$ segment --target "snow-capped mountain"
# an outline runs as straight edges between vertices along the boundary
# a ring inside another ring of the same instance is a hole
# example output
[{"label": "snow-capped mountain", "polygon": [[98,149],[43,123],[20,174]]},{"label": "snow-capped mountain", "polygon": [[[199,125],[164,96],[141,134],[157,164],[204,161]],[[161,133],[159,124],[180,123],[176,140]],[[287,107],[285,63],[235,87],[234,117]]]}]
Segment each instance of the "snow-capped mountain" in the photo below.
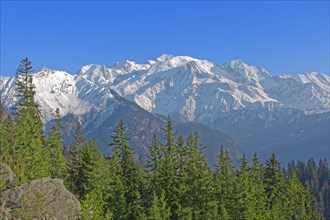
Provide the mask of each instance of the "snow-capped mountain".
[{"label": "snow-capped mountain", "polygon": [[328,97],[330,89],[330,80],[329,76],[317,73],[293,74],[287,74],[272,76],[263,68],[249,65],[240,60],[236,60],[220,65],[204,60],[200,60],[185,56],[163,55],[154,61],[143,64],[139,64],[129,61],[125,61],[110,68],[98,65],[89,65],[82,68],[79,75],[95,83],[112,89],[124,97],[138,104],[147,111],[166,115],[171,114],[184,121],[197,121],[205,123],[211,123],[229,112],[249,107],[250,104],[260,104],[269,110],[270,106],[274,107],[296,109],[311,113],[316,112],[329,112],[330,102]]},{"label": "snow-capped mountain", "polygon": [[[329,131],[329,125],[330,93],[330,76],[318,73],[287,74],[272,76],[262,67],[256,67],[245,63],[241,60],[234,60],[221,65],[205,60],[184,56],[164,55],[154,60],[150,60],[143,64],[139,64],[127,60],[116,63],[111,67],[93,64],[82,67],[78,74],[72,75],[59,71],[55,71],[44,68],[33,75],[37,91],[37,101],[41,107],[45,122],[49,121],[53,116],[54,108],[59,108],[63,116],[70,114],[86,116],[89,126],[95,125],[90,131],[99,127],[109,115],[116,111],[117,99],[113,97],[113,91],[128,100],[135,103],[143,109],[154,114],[166,115],[170,114],[175,120],[182,122],[194,122],[201,123],[211,128],[229,133],[239,143],[239,147],[243,150],[261,150],[274,145],[278,139],[287,140],[283,147],[289,151],[296,151],[298,146],[292,147],[292,143],[316,135],[305,133],[311,122],[315,120],[314,125],[325,132]],[[13,87],[14,79],[0,77],[0,91],[2,103],[8,109],[15,104],[15,91]],[[329,139],[326,132],[316,144],[322,149],[329,147]],[[307,156],[317,151],[316,156],[324,156],[325,153],[313,148],[307,148]]]},{"label": "snow-capped mountain", "polygon": [[[52,126],[56,108],[58,108],[63,119],[64,128],[65,142],[68,145],[73,141],[73,134],[78,120],[82,125],[82,130],[87,138],[94,138],[98,142],[101,149],[104,153],[110,153],[109,145],[111,142],[112,131],[118,123],[120,119],[124,119],[126,125],[131,138],[130,142],[136,153],[144,159],[146,155],[147,147],[151,145],[151,141],[153,134],[157,134],[162,139],[162,128],[165,128],[166,117],[155,115],[146,111],[136,104],[122,97],[111,89],[97,84],[82,76],[78,75],[71,75],[65,72],[48,69],[44,67],[39,71],[33,74],[33,80],[36,91],[36,101],[39,105],[44,123],[47,131]],[[196,131],[200,134],[200,139],[205,142],[211,144],[205,150],[206,156],[211,165],[215,162],[216,158],[215,152],[219,151],[221,144],[225,146],[235,160],[239,159],[240,153],[233,139],[227,135],[196,123],[192,126],[188,126],[183,123],[177,123],[183,130],[192,133]],[[9,112],[13,110],[17,101],[15,82],[14,78],[0,77],[0,92],[1,102]],[[206,139],[211,136],[215,137],[210,141]],[[188,137],[188,133],[183,135]]]}]

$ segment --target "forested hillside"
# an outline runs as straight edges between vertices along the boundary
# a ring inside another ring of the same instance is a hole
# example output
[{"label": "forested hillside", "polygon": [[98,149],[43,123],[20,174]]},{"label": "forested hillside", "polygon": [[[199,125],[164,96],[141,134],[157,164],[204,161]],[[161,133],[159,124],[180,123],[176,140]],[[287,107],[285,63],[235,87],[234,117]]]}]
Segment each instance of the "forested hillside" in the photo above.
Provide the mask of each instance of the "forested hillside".
[{"label": "forested hillside", "polygon": [[[38,107],[34,100],[35,91],[30,73],[32,68],[28,59],[24,59],[19,67],[17,78],[20,100],[15,117],[9,117],[0,124],[0,161],[8,164],[18,176],[18,184],[46,176],[62,178],[70,191],[74,193],[82,204],[82,219],[226,219],[323,219],[326,215],[329,219],[329,168],[326,160],[321,160],[318,166],[312,159],[305,163],[301,161],[290,163],[287,170],[282,168],[274,153],[262,164],[257,154],[250,160],[244,155],[240,161],[239,167],[234,167],[228,153],[222,147],[218,155],[215,172],[212,172],[201,150],[204,146],[199,141],[198,133],[191,134],[186,140],[177,134],[169,116],[163,131],[165,139],[160,140],[154,135],[152,145],[148,146],[148,157],[146,165],[137,160],[128,143],[129,138],[123,119],[109,134],[113,138],[108,147],[112,150],[111,156],[103,156],[94,140],[85,140],[78,123],[72,145],[68,147],[63,146],[62,124],[57,110],[56,115],[56,122],[47,137],[43,135],[43,128]],[[2,189],[7,186],[1,184]]]}]

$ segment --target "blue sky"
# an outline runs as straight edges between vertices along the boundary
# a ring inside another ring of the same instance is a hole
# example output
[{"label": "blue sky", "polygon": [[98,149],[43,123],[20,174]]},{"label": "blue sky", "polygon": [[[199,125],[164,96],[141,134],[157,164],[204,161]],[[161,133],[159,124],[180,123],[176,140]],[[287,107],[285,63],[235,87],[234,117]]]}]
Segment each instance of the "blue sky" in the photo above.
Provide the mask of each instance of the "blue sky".
[{"label": "blue sky", "polygon": [[51,68],[76,73],[84,65],[93,63],[111,66],[114,62],[127,59],[143,63],[149,59],[154,59],[162,54],[185,55],[208,60],[221,64],[233,59],[242,59],[249,64],[264,66],[272,75],[290,72],[294,73],[316,71],[329,74],[329,1],[273,1],[269,2],[251,1],[213,1],[207,2],[191,1],[147,2],[73,1],[67,2],[63,1],[55,2],[1,1],[1,58],[0,75],[13,76],[21,58],[29,57],[35,69],[39,69],[44,65]]}]

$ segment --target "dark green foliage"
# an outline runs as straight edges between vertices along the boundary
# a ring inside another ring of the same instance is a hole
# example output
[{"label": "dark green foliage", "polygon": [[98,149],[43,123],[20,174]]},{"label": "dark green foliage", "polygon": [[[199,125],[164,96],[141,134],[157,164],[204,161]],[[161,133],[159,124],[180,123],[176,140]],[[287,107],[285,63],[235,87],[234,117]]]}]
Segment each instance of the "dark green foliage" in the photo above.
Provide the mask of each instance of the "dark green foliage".
[{"label": "dark green foliage", "polygon": [[66,179],[67,177],[67,170],[65,158],[64,159],[63,153],[64,149],[63,148],[63,137],[61,121],[59,113],[59,109],[56,109],[55,125],[53,127],[50,132],[46,141],[46,146],[48,150],[50,156],[49,160],[50,168],[50,173],[51,177],[55,178],[59,178]]},{"label": "dark green foliage", "polygon": [[74,141],[70,149],[69,150],[69,158],[67,164],[69,174],[68,177],[68,181],[70,186],[70,190],[79,198],[83,197],[84,188],[83,190],[83,181],[81,177],[83,176],[83,172],[82,168],[83,164],[82,157],[82,149],[84,145],[84,139],[83,135],[81,131],[80,124],[81,123],[77,122],[77,127],[75,132]]},{"label": "dark green foliage", "polygon": [[313,219],[319,219],[315,216],[325,215],[326,219],[330,219],[330,187],[329,189],[330,171],[328,165],[328,163],[326,159],[319,161],[317,166],[313,158],[312,158],[307,161],[307,165],[304,161],[298,160],[297,163],[291,161],[288,165],[287,173],[289,177],[297,176],[300,181],[304,186],[308,188],[311,193],[313,198],[312,207],[314,209],[313,213],[314,217]]},{"label": "dark green foliage", "polygon": [[25,59],[21,61],[20,65],[17,71],[16,84],[18,91],[18,99],[20,100],[17,109],[17,119],[15,127],[16,133],[14,149],[15,153],[13,151],[13,165],[14,169],[17,173],[21,182],[38,178],[38,177],[47,176],[50,174],[49,153],[44,143],[43,130],[43,125],[40,117],[40,113],[37,105],[34,100],[35,94],[31,71],[32,70],[31,63],[26,57]]},{"label": "dark green foliage", "polygon": [[170,210],[167,205],[165,199],[165,195],[163,191],[159,194],[159,197],[155,191],[153,191],[151,199],[151,205],[148,212],[148,219],[153,220],[169,220],[170,218]]},{"label": "dark green foliage", "polygon": [[116,169],[117,173],[118,179],[123,186],[125,190],[124,196],[125,198],[126,204],[125,206],[128,219],[145,219],[143,199],[142,197],[146,191],[145,187],[144,174],[145,171],[143,169],[134,159],[134,155],[128,143],[128,135],[124,132],[126,132],[126,128],[123,121],[121,119],[119,123],[114,130],[113,139],[113,143],[109,144],[112,148],[113,155],[111,159],[113,164],[119,163],[120,167]]},{"label": "dark green foliage", "polygon": [[147,156],[148,159],[147,164],[147,168],[150,173],[149,184],[150,193],[154,191],[156,192],[154,193],[160,194],[161,190],[161,188],[159,184],[159,180],[160,164],[162,160],[163,156],[163,154],[161,150],[160,144],[155,134],[154,133],[152,144],[149,148],[149,153]]},{"label": "dark green foliage", "polygon": [[236,180],[235,170],[230,159],[228,152],[225,152],[223,147],[221,147],[220,153],[218,157],[218,164],[215,165],[216,169],[214,185],[215,190],[215,194],[214,195],[216,200],[218,204],[218,211],[224,215],[225,211],[226,211],[226,215],[230,213],[234,213],[234,199],[233,195],[234,191],[234,184]]},{"label": "dark green foliage", "polygon": [[193,135],[190,135],[187,139],[185,149],[182,154],[181,157],[184,161],[180,168],[182,171],[181,175],[182,183],[182,189],[181,196],[180,200],[181,208],[190,209],[191,217],[194,219],[207,219],[211,217],[214,211],[215,205],[212,198],[213,190],[213,178],[212,173],[206,161],[205,157],[202,153],[200,149],[199,141],[197,132]]},{"label": "dark green foliage", "polygon": [[[0,152],[1,158],[0,156],[0,161],[8,164],[12,166],[16,164],[12,163],[19,158],[17,158],[19,152],[16,146],[17,136],[16,125],[14,121],[13,121],[11,117],[8,117],[5,121],[0,123]],[[12,167],[12,169],[16,170],[16,169]]]},{"label": "dark green foliage", "polygon": [[155,135],[149,149],[147,166],[143,167],[135,158],[134,153],[128,143],[129,137],[122,119],[113,131],[113,141],[110,145],[112,149],[112,154],[109,158],[101,154],[95,141],[91,140],[85,141],[79,122],[76,129],[74,141],[69,151],[66,168],[63,153],[63,138],[61,124],[58,110],[56,114],[56,122],[47,137],[42,136],[42,126],[37,105],[34,103],[32,77],[23,78],[24,74],[29,72],[29,62],[25,60],[22,65],[26,70],[20,70],[23,74],[20,79],[21,103],[18,108],[17,123],[9,117],[4,122],[0,122],[0,160],[9,164],[20,178],[21,182],[44,176],[66,178],[70,189],[81,201],[83,219],[119,219],[128,220],[161,219],[165,220],[174,219],[247,219],[252,220],[275,219],[322,219],[322,213],[326,216],[329,211],[329,170],[327,161],[321,160],[318,165],[312,159],[307,162],[290,163],[286,172],[282,170],[279,162],[273,153],[263,166],[255,153],[251,164],[244,155],[241,159],[239,168],[234,168],[228,153],[222,147],[219,154],[215,174],[211,171],[202,152],[197,133],[189,135],[186,140],[181,136],[175,133],[170,117],[164,130],[165,138],[164,143],[160,143]]},{"label": "dark green foliage", "polygon": [[18,183],[20,183],[38,178],[47,176],[65,178],[66,172],[65,160],[63,155],[62,136],[61,126],[58,112],[57,111],[56,123],[46,139],[43,135],[43,124],[40,117],[40,112],[35,101],[35,88],[33,84],[33,79],[31,73],[32,69],[31,62],[26,58],[21,62],[17,72],[16,80],[17,94],[19,102],[16,109],[16,122],[10,117],[0,124],[0,135],[1,155],[0,160],[8,164],[19,177]]},{"label": "dark green foliage", "polygon": [[281,169],[280,163],[277,159],[275,154],[273,153],[270,158],[266,161],[264,175],[264,182],[267,199],[267,204],[266,208],[268,212],[268,217],[275,219],[284,219],[288,217],[286,215],[288,206],[286,203],[287,202],[286,197],[286,183],[285,176]]}]

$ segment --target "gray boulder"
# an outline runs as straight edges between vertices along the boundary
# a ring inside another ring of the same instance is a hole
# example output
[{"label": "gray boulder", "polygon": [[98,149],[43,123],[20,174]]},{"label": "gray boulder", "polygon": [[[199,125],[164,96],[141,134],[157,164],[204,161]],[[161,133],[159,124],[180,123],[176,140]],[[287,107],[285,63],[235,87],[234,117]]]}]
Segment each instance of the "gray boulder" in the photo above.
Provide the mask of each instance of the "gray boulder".
[{"label": "gray boulder", "polygon": [[15,219],[52,219],[54,220],[79,219],[81,212],[80,203],[71,192],[66,189],[61,179],[52,179],[47,177],[35,180],[34,180],[29,183],[25,183],[21,186],[13,187],[7,190],[0,192],[0,205],[3,213],[1,217],[1,209],[0,212],[0,219],[10,219],[6,216],[15,216]]},{"label": "gray boulder", "polygon": [[[0,162],[0,184],[4,184],[7,185],[11,184],[16,180],[16,176],[12,170],[7,164]],[[1,191],[1,187],[0,189]]]}]

